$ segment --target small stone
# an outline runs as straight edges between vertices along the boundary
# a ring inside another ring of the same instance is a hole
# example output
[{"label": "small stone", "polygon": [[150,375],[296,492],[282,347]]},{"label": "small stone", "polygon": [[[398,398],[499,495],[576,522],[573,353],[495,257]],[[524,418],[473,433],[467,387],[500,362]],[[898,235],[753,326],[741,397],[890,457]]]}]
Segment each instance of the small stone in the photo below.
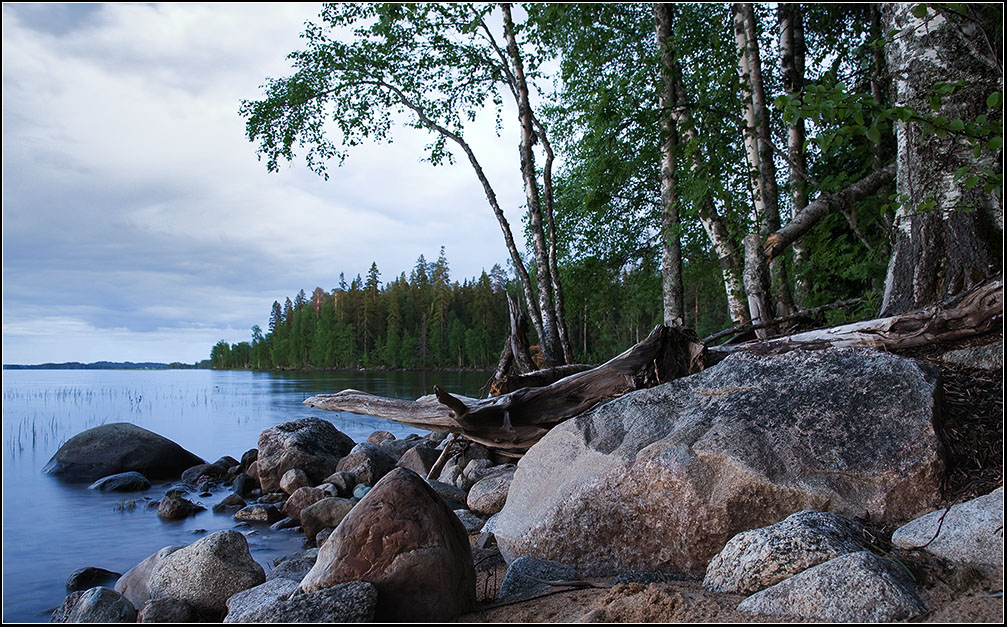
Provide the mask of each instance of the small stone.
[{"label": "small stone", "polygon": [[283,518],[282,513],[274,505],[253,504],[241,509],[233,515],[236,520],[247,522],[261,522],[271,524]]},{"label": "small stone", "polygon": [[95,567],[86,567],[75,570],[68,578],[66,582],[66,590],[71,591],[86,590],[98,586],[114,582],[120,578],[123,574],[101,568]]},{"label": "small stone", "polygon": [[280,489],[289,495],[301,487],[306,487],[310,486],[310,481],[306,473],[302,470],[294,468],[285,472],[280,479]]},{"label": "small stone", "polygon": [[285,502],[288,497],[288,495],[282,492],[271,492],[262,495],[259,499],[260,504],[276,504]]},{"label": "small stone", "polygon": [[134,471],[120,473],[101,478],[90,485],[89,489],[105,492],[111,491],[122,492],[140,491],[148,489],[151,485],[148,479],[141,473]]},{"label": "small stone", "polygon": [[205,508],[190,501],[172,494],[168,494],[158,503],[158,516],[163,519],[168,520],[179,520],[194,515]]},{"label": "small stone", "polygon": [[485,523],[483,519],[469,510],[465,509],[458,509],[453,511],[469,534],[478,533],[482,528]]},{"label": "small stone", "polygon": [[214,513],[226,513],[235,512],[245,507],[247,504],[244,499],[234,492],[226,497],[218,504],[214,505],[212,509]]}]

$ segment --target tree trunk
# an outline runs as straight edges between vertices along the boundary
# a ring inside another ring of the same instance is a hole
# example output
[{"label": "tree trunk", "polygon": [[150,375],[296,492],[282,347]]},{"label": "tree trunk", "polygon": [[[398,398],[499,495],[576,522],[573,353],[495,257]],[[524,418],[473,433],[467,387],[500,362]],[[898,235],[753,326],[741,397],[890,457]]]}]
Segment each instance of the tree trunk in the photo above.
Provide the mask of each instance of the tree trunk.
[{"label": "tree trunk", "polygon": [[564,361],[559,335],[548,250],[543,227],[539,188],[535,169],[533,146],[536,139],[527,83],[525,78],[522,59],[518,48],[509,4],[505,3],[501,5],[503,13],[505,35],[517,99],[518,113],[521,126],[521,137],[519,147],[522,175],[528,208],[529,224],[535,255],[536,263],[539,303],[542,320],[542,325],[539,343],[547,366],[562,365]]},{"label": "tree trunk", "polygon": [[[804,87],[805,61],[805,49],[802,11],[799,4],[791,3],[781,3],[778,7],[778,16],[784,88],[790,97],[799,97]],[[808,204],[807,184],[805,180],[806,162],[804,146],[805,138],[805,126],[803,118],[798,118],[787,124],[788,132],[788,155],[790,168],[789,179],[792,209],[792,216],[797,216]],[[811,292],[807,273],[795,273],[794,282],[794,300],[797,305],[803,304]],[[802,265],[809,254],[800,241],[795,241],[793,245],[795,267]]]},{"label": "tree trunk", "polygon": [[[764,237],[779,229],[780,225],[776,172],[771,141],[769,113],[766,101],[762,76],[754,8],[751,3],[737,3],[733,5],[736,40],[740,54],[739,71],[746,93],[746,142],[749,165],[755,176],[752,187],[758,230]],[[772,260],[771,275],[772,294],[776,297],[776,315],[787,315],[793,311],[793,303],[790,292],[785,261],[781,256]],[[750,311],[754,322],[757,312]],[[746,265],[749,260],[746,254]]]},{"label": "tree trunk", "polygon": [[[934,136],[925,138],[920,124],[913,122],[898,122],[896,129],[898,153],[897,191],[905,200],[896,212],[892,254],[888,269],[881,312],[883,316],[918,308],[965,290],[1002,269],[1003,215],[1002,199],[986,192],[981,184],[967,190],[966,177],[956,179],[955,174],[960,167],[975,173],[985,167],[1002,173],[1002,149],[983,149],[978,158],[974,156],[971,145],[952,132],[944,139]],[[953,19],[950,13],[934,13],[932,8],[924,19],[913,16],[915,4],[897,4],[884,7],[886,30],[903,29],[886,47],[888,64],[896,79],[895,103],[928,113],[935,81],[964,81],[964,86],[944,97],[938,114],[949,120],[973,121],[980,114],[993,114],[986,104],[987,95],[1003,89],[1002,63],[996,53],[988,54],[991,37],[1000,23],[983,24],[981,20]]]},{"label": "tree trunk", "polygon": [[669,3],[654,3],[653,8],[657,42],[660,58],[661,83],[658,96],[661,115],[661,170],[660,174],[662,215],[661,219],[663,319],[666,326],[681,326],[684,322],[684,305],[682,279],[682,267],[679,210],[676,187],[676,152],[678,145],[678,132],[674,111],[680,99],[677,93],[674,69],[674,52],[671,46],[672,29],[674,16],[674,5]]}]

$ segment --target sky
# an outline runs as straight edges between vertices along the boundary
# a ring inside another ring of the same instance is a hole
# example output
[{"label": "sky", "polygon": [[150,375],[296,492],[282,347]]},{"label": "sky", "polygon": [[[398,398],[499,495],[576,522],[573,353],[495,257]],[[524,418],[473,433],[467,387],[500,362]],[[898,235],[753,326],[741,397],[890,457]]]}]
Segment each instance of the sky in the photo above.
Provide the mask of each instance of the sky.
[{"label": "sky", "polygon": [[[195,362],[207,358],[214,343],[248,341],[254,324],[266,329],[271,303],[317,287],[332,290],[343,272],[348,280],[377,263],[383,281],[410,271],[421,254],[432,262],[444,245],[453,280],[474,278],[497,263],[506,268],[508,256],[499,227],[468,162],[435,167],[420,160],[430,135],[401,125],[393,131],[394,143],[355,147],[342,167],[330,166],[328,182],[310,171],[301,158],[270,174],[245,136],[240,101],[259,98],[264,79],[289,75],[288,53],[299,48],[304,22],[317,19],[320,4],[3,4],[3,113],[3,364],[120,361]],[[515,131],[496,136],[490,111],[467,134],[515,228],[523,201]]]}]

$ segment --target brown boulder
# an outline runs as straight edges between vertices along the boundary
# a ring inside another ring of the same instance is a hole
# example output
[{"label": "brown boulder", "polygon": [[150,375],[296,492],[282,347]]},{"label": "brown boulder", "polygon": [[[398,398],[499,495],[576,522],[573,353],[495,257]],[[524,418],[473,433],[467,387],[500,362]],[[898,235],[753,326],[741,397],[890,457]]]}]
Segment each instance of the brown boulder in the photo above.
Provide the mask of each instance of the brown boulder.
[{"label": "brown boulder", "polygon": [[318,418],[310,417],[287,422],[265,430],[260,435],[258,444],[257,473],[263,493],[277,491],[280,487],[280,479],[288,470],[298,468],[306,473],[311,483],[317,485],[336,470],[338,463],[354,446],[353,440],[339,431],[328,421]]},{"label": "brown boulder", "polygon": [[449,621],[475,608],[475,576],[468,536],[458,519],[421,477],[406,469],[398,468],[389,473],[355,506],[321,548],[315,565],[301,582],[301,590],[308,593],[348,581],[364,581],[373,583],[379,593],[375,621],[405,621],[422,622]]},{"label": "brown boulder", "polygon": [[301,487],[294,491],[286,501],[282,508],[282,512],[287,516],[295,520],[300,521],[300,514],[303,509],[327,497],[328,496],[323,489],[312,487]]}]

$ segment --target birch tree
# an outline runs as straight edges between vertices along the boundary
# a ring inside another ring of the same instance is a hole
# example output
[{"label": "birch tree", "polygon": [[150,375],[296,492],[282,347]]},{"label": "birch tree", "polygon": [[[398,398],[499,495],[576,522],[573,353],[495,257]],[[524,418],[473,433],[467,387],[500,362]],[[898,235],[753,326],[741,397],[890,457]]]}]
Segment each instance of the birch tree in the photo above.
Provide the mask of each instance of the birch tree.
[{"label": "birch tree", "polygon": [[[555,250],[551,189],[538,181],[533,144],[549,146],[545,128],[532,111],[529,86],[537,71],[536,62],[523,53],[509,5],[428,4],[418,5],[378,4],[327,4],[321,12],[321,24],[306,24],[305,49],[290,54],[296,73],[286,78],[267,80],[264,99],[242,102],[241,113],[246,119],[246,133],[273,172],[282,160],[293,160],[295,151],[303,149],[308,168],[327,177],[327,162],[345,160],[351,148],[365,141],[389,141],[395,117],[404,113],[415,127],[433,135],[427,158],[435,165],[454,162],[453,149],[461,152],[472,167],[499,224],[547,365],[564,364],[562,292],[558,277],[554,277]],[[465,133],[465,127],[487,104],[495,109],[499,124],[503,109],[502,92],[515,98],[522,138],[518,147],[537,279],[532,281],[498,197]],[[502,15],[496,32],[490,27],[489,13],[499,10]],[[550,177],[551,155],[545,163],[545,177]]]}]

